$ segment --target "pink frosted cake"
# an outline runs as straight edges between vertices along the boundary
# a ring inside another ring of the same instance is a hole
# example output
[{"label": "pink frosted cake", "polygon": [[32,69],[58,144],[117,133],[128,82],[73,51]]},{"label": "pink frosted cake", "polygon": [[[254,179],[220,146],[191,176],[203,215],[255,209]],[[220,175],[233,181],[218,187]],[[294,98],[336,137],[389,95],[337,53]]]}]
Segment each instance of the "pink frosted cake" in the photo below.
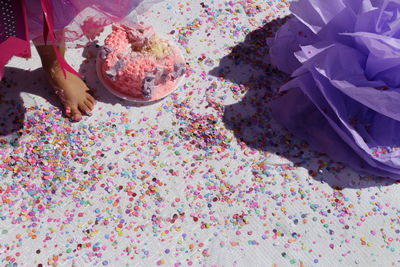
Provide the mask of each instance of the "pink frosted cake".
[{"label": "pink frosted cake", "polygon": [[128,99],[140,101],[154,101],[163,98],[175,89],[180,78],[185,73],[185,63],[177,47],[173,45],[168,41],[157,36],[154,32],[151,27],[140,27],[132,28],[122,25],[113,25],[112,32],[105,40],[105,44],[101,49],[99,53],[98,71],[102,81],[111,91],[120,96]]}]

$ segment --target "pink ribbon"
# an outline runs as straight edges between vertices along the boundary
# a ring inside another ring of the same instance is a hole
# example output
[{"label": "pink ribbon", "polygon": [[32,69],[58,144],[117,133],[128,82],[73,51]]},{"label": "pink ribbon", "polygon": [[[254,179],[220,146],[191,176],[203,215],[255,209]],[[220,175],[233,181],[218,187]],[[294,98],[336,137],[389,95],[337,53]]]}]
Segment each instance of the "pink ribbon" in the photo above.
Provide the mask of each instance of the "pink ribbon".
[{"label": "pink ribbon", "polygon": [[69,72],[80,77],[82,77],[82,75],[75,71],[66,61],[61,55],[56,45],[56,37],[54,31],[53,9],[50,0],[41,0],[41,6],[43,11],[44,17],[44,24],[43,35],[45,43],[47,43],[47,38],[50,37],[51,42],[52,40],[52,45],[56,54],[57,58],[59,62],[65,77],[66,77],[66,72]]}]

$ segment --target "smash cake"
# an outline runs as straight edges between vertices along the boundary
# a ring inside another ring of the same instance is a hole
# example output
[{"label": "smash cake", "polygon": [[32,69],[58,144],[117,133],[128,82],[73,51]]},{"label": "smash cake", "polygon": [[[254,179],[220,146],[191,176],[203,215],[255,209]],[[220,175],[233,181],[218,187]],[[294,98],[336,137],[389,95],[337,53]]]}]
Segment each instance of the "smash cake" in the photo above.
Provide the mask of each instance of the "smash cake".
[{"label": "smash cake", "polygon": [[100,79],[107,89],[116,95],[122,98],[134,101],[145,102],[155,101],[161,99],[171,93],[178,85],[186,70],[185,62],[178,48],[171,42],[158,36],[151,27],[138,26],[133,28],[123,25],[113,25],[111,34],[108,35],[98,54],[97,71]]}]

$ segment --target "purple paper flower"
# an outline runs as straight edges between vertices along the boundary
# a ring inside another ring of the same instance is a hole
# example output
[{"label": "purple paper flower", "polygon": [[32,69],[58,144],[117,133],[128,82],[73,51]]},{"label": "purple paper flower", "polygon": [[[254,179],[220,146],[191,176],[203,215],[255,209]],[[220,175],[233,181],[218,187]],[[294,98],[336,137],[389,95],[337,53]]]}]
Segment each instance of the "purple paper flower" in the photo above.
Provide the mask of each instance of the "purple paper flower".
[{"label": "purple paper flower", "polygon": [[301,0],[292,3],[291,10],[294,16],[277,33],[274,39],[269,40],[271,62],[280,69],[292,75],[293,79],[282,87],[287,93],[273,103],[273,112],[276,118],[297,135],[306,140],[317,149],[327,153],[333,158],[344,162],[358,170],[377,175],[400,179],[400,0]]}]

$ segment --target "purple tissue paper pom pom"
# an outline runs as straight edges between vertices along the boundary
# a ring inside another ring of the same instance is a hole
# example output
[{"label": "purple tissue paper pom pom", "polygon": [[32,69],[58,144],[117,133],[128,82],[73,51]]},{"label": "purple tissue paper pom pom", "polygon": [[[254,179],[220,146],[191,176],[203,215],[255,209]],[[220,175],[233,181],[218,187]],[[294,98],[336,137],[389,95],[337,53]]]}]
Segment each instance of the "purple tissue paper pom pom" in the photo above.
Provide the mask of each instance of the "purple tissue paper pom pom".
[{"label": "purple tissue paper pom pom", "polygon": [[301,0],[292,2],[291,9],[293,16],[277,33],[275,37],[267,40],[270,50],[271,63],[281,70],[292,75],[293,79],[281,88],[286,94],[274,101],[272,105],[274,116],[296,135],[307,141],[316,149],[326,153],[336,160],[341,161],[362,172],[399,180],[400,174],[400,0]]}]

